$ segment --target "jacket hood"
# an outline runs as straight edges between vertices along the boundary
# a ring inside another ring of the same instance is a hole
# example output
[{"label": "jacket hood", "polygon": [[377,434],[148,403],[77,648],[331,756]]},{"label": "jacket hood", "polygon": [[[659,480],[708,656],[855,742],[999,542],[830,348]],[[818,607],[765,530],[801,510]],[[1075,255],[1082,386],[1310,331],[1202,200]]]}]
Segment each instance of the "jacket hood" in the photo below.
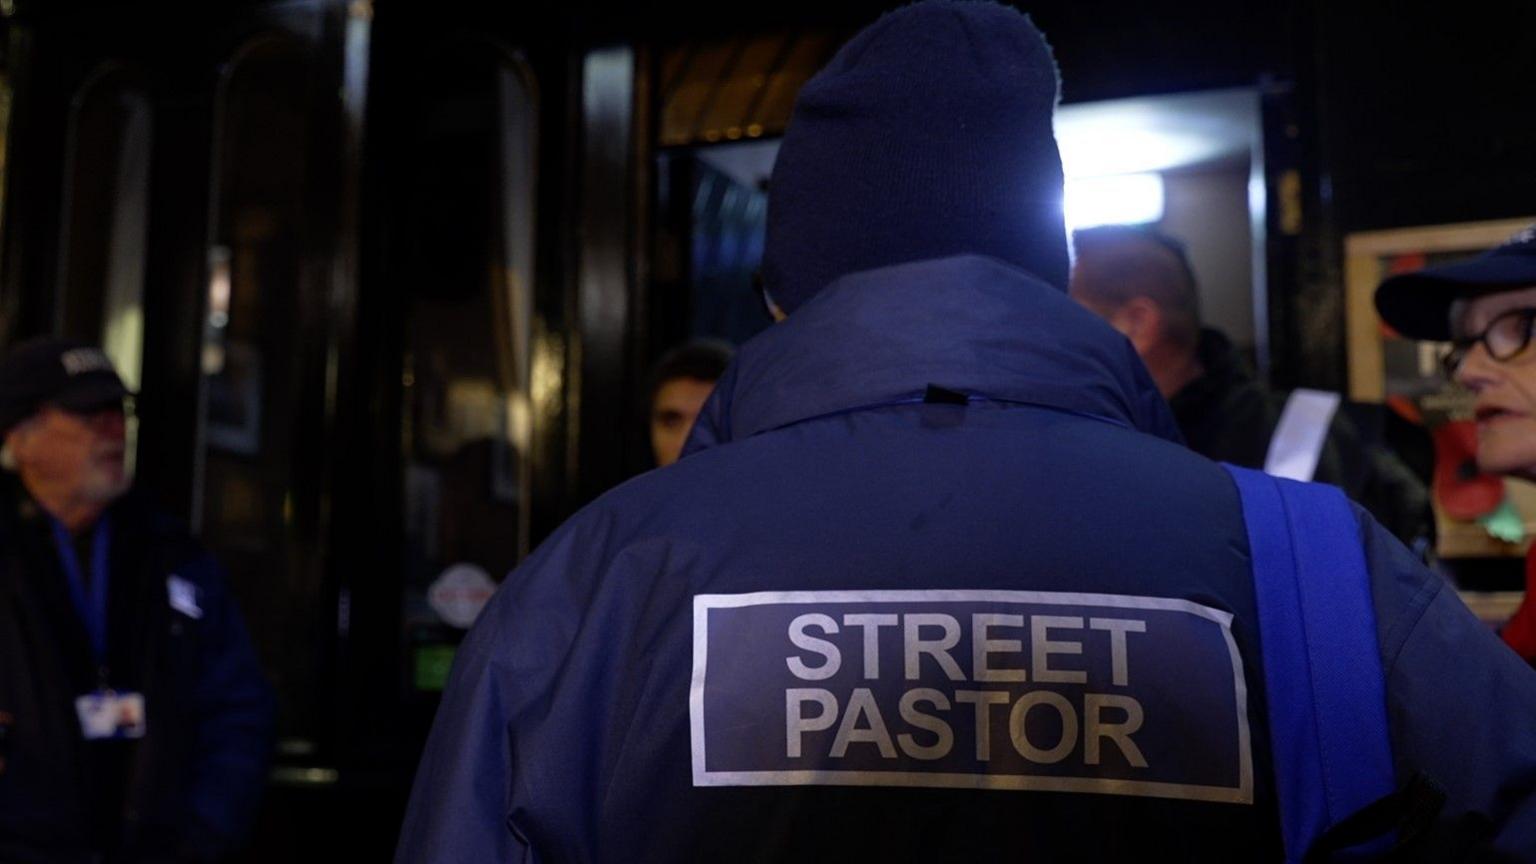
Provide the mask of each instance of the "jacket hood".
[{"label": "jacket hood", "polygon": [[769,328],[743,346],[704,407],[684,449],[685,454],[811,418],[880,405],[921,401],[931,385],[979,399],[1027,404],[1088,416],[1182,443],[1170,411],[1128,340],[1100,319],[1036,277],[995,259],[968,255],[881,268],[841,278],[781,324]]},{"label": "jacket hood", "polygon": [[1068,257],[1062,210],[1063,174],[1052,125],[1060,85],[1050,47],[1028,18],[1008,7],[986,2],[924,2],[891,12],[853,38],[800,92],[771,179],[763,273],[767,292],[788,313],[842,275],[894,264],[971,253],[991,256],[1021,268],[1063,291],[1067,283]]}]

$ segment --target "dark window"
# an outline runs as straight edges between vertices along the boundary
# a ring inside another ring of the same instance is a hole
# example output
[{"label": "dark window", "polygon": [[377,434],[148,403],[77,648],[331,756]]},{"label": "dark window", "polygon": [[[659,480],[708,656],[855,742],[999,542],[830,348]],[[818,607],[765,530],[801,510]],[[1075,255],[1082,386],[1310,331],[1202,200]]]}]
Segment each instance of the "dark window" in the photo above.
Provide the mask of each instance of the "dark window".
[{"label": "dark window", "polygon": [[109,66],[85,82],[72,103],[68,129],[56,329],[63,334],[102,344],[130,389],[138,389],[142,367],[144,262],[147,224],[152,122],[149,98],[124,70]]},{"label": "dark window", "polygon": [[203,377],[201,442],[194,510],[203,539],[225,564],[267,671],[280,697],[279,730],[291,750],[317,734],[324,704],[322,672],[335,623],[323,573],[323,481],[328,345],[325,314],[328,284],[325,263],[319,172],[311,164],[317,65],[302,42],[264,36],[241,50],[226,69],[216,105],[212,217],[208,289],[201,360]]},{"label": "dark window", "polygon": [[428,691],[438,689],[454,644],[493,582],[499,582],[527,550],[533,335],[533,210],[537,121],[534,95],[522,65],[490,44],[454,44],[423,62],[416,89],[409,196],[405,283],[409,299],[403,381],[407,567],[404,617],[411,650],[412,687]]}]

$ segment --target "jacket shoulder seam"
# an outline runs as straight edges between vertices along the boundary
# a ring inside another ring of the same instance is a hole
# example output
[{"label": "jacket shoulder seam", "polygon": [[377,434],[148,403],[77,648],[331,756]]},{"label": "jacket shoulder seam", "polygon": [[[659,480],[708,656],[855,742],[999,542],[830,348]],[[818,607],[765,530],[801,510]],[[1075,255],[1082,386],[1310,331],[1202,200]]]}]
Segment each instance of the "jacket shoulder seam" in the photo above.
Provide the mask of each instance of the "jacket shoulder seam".
[{"label": "jacket shoulder seam", "polygon": [[1423,618],[1431,604],[1446,587],[1445,583],[1437,577],[1433,576],[1422,585],[1409,602],[1405,611],[1397,617],[1388,630],[1382,633],[1381,644],[1384,675],[1390,675],[1409,637]]}]

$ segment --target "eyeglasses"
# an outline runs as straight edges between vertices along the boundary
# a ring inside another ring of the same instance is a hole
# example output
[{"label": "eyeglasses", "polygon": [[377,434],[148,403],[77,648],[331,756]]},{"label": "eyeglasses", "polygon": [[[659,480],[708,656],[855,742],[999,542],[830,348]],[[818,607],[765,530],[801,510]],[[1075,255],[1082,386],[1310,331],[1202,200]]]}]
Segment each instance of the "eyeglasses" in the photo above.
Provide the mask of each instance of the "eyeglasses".
[{"label": "eyeglasses", "polygon": [[1524,351],[1530,344],[1536,319],[1536,308],[1527,307],[1509,310],[1495,317],[1481,333],[1475,334],[1454,339],[1451,347],[1440,360],[1446,377],[1454,377],[1469,352],[1476,344],[1481,343],[1491,358],[1499,362],[1509,361]]}]

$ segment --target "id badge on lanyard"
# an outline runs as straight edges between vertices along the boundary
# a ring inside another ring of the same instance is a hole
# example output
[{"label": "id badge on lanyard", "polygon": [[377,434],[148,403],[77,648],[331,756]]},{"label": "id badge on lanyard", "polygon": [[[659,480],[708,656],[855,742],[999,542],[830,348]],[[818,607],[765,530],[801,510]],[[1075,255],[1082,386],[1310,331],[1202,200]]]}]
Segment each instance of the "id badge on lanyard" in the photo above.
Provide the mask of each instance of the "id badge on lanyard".
[{"label": "id badge on lanyard", "polygon": [[55,544],[76,612],[88,634],[92,656],[98,675],[98,689],[76,697],[75,704],[83,736],[88,740],[141,738],[146,730],[144,695],[134,692],[118,692],[110,687],[110,671],[107,664],[107,617],[109,578],[110,523],[104,515],[93,533],[90,585],[85,583],[73,540],[66,529],[56,520],[51,520]]}]

